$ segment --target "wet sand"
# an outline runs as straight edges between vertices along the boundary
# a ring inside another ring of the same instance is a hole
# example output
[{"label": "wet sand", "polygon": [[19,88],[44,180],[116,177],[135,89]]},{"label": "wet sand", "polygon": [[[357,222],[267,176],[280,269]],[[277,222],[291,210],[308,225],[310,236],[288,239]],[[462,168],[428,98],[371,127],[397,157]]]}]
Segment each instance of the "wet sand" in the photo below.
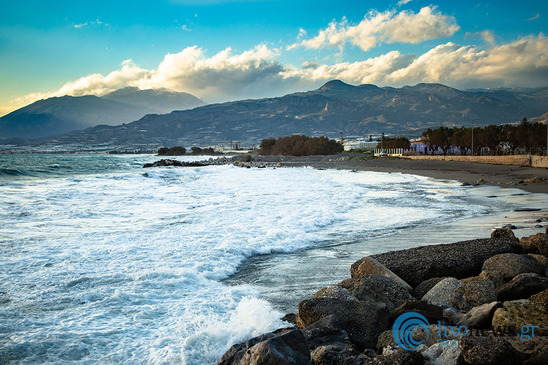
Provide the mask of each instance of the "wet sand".
[{"label": "wet sand", "polygon": [[[348,242],[334,242],[329,245],[288,253],[279,253],[251,257],[242,264],[237,273],[224,281],[230,285],[249,285],[255,289],[277,309],[283,312],[296,312],[299,301],[311,296],[318,290],[350,277],[350,265],[365,256],[401,249],[489,237],[492,229],[509,224],[517,226],[514,232],[519,238],[545,231],[548,217],[548,195],[534,193],[548,193],[547,181],[519,185],[517,181],[537,176],[542,179],[548,178],[548,169],[527,168],[448,161],[410,160],[387,158],[363,160],[356,159],[342,160],[338,157],[257,157],[254,161],[279,162],[286,166],[311,166],[316,168],[405,173],[425,176],[449,184],[474,183],[481,178],[487,181],[485,185],[470,187],[470,194],[492,202],[493,213],[441,224],[420,226],[374,237],[364,237]],[[541,209],[527,212],[527,208]]]},{"label": "wet sand", "polygon": [[[548,193],[548,169],[542,168],[487,164],[471,162],[424,160],[416,160],[384,157],[380,158],[370,158],[352,155],[348,157],[335,156],[277,157],[287,166],[305,166],[309,165],[316,168],[345,169],[363,171],[396,172],[419,175],[444,180],[455,180],[473,184],[482,178],[487,185],[517,188],[533,193]],[[540,182],[528,183],[524,181],[538,176]],[[272,158],[258,156],[257,160],[268,160]]]}]

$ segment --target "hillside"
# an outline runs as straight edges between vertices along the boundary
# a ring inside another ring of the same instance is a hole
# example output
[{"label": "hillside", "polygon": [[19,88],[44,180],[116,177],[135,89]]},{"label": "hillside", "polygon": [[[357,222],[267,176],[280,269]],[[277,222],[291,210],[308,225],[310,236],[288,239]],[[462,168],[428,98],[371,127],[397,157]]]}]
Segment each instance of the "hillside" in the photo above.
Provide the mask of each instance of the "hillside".
[{"label": "hillside", "polygon": [[[113,127],[101,126],[77,133],[73,133],[56,139],[56,143],[96,144],[153,146],[158,145],[214,145],[232,140],[247,141],[252,144],[266,137],[276,137],[297,134],[337,137],[342,133],[346,136],[359,136],[382,133],[416,136],[429,127],[461,125],[480,125],[509,123],[541,115],[548,110],[548,88],[517,91],[514,95],[510,90],[504,90],[505,100],[497,98],[498,94],[485,91],[463,91],[438,84],[421,84],[399,88],[386,87],[380,88],[373,85],[352,86],[339,81],[330,81],[317,90],[291,94],[281,97],[256,100],[247,100],[211,105],[184,111],[176,111],[163,115],[147,115],[139,120],[122,126]],[[519,102],[525,97],[528,102]]]},{"label": "hillside", "polygon": [[201,100],[189,94],[173,92],[165,89],[153,90],[140,90],[136,88],[124,88],[102,97],[88,95],[77,97],[70,96],[56,97],[40,100],[0,118],[0,138],[22,138],[29,139],[46,137],[83,129],[99,125],[118,125],[136,120],[149,113],[163,113],[195,107],[204,104]]}]

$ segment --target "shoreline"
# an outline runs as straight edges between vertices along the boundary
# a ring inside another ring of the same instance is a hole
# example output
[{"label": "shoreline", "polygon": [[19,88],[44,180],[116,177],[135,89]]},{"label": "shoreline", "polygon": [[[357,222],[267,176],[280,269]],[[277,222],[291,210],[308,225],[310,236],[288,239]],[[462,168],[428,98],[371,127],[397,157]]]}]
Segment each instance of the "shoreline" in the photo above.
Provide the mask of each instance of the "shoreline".
[{"label": "shoreline", "polygon": [[[274,163],[280,163],[284,166],[291,167],[300,167],[309,166],[322,169],[338,169],[362,171],[395,172],[418,175],[440,180],[455,180],[463,183],[474,184],[483,178],[483,184],[502,187],[517,188],[532,193],[548,193],[548,168],[486,164],[477,162],[445,161],[421,159],[411,159],[387,157],[377,158],[366,158],[354,155],[335,155],[333,156],[305,156],[301,157],[289,156],[253,156],[253,162]],[[534,178],[538,177],[538,182],[526,182],[526,180]]]}]

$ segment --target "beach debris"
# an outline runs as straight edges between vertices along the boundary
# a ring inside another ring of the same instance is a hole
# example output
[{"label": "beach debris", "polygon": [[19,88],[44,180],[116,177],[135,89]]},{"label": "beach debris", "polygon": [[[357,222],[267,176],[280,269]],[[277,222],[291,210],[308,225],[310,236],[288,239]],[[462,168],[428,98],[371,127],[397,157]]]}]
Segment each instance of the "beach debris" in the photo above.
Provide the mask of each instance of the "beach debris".
[{"label": "beach debris", "polygon": [[525,183],[540,183],[542,180],[537,176],[524,180]]},{"label": "beach debris", "polygon": [[476,183],[477,184],[481,185],[484,184],[485,184],[485,180],[482,178],[481,178],[477,180]]}]

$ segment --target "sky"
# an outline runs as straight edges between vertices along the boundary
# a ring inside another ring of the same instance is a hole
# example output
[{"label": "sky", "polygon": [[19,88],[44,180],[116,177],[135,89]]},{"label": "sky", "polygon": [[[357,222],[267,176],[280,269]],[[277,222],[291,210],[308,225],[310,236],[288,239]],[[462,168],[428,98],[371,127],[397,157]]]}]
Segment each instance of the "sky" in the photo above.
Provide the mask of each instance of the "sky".
[{"label": "sky", "polygon": [[385,0],[372,1],[322,0],[307,1],[291,0],[92,0],[56,0],[1,0],[0,23],[0,116],[43,98],[66,95],[102,95],[123,87],[162,88],[191,93],[208,102],[219,102],[250,98],[272,97],[317,88],[329,80],[338,79],[354,85],[369,84],[398,87],[425,82],[440,83],[457,88],[548,87],[548,2],[544,0],[522,1],[459,1]]}]

